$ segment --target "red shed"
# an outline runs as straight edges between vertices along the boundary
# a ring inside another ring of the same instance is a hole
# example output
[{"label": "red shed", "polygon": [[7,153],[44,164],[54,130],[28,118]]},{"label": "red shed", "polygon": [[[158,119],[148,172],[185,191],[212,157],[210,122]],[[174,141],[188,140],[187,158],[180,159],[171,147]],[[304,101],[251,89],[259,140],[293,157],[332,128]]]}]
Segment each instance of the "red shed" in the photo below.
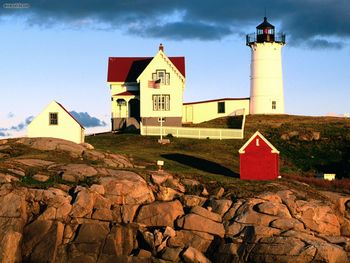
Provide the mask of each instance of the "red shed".
[{"label": "red shed", "polygon": [[258,130],[241,148],[239,151],[240,157],[240,179],[247,180],[268,180],[277,179],[279,175],[279,152]]}]

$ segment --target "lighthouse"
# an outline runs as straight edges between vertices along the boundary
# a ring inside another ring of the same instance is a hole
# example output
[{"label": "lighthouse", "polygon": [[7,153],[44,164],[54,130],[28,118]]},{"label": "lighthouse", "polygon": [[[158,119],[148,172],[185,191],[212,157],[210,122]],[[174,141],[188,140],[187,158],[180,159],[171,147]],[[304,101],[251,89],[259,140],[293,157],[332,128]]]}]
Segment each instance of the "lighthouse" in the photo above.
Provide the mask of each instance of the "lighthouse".
[{"label": "lighthouse", "polygon": [[282,67],[281,54],[282,48],[285,44],[285,34],[282,33],[276,34],[274,26],[268,22],[266,17],[264,17],[264,21],[256,27],[256,33],[250,34],[246,36],[246,45],[250,47],[251,51],[251,65],[250,88],[250,114],[284,114],[284,97],[283,86]]}]

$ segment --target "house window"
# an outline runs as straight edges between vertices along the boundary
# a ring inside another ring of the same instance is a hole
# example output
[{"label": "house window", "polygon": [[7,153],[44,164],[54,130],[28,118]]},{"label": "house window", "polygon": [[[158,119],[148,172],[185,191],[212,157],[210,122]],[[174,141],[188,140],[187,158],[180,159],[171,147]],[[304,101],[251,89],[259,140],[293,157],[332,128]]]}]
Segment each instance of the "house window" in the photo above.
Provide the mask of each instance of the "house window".
[{"label": "house window", "polygon": [[49,113],[49,125],[58,125],[58,113]]},{"label": "house window", "polygon": [[152,73],[152,80],[155,81],[160,80],[160,84],[166,85],[170,85],[170,73],[167,73],[166,70],[156,70],[156,72],[154,73]]},{"label": "house window", "polygon": [[218,113],[225,113],[225,102],[218,102]]},{"label": "house window", "polygon": [[276,101],[272,101],[272,109],[275,110],[276,108]]},{"label": "house window", "polygon": [[153,111],[161,111],[159,110],[165,111],[169,111],[170,109],[170,95],[161,95],[157,94],[152,96],[153,104]]}]

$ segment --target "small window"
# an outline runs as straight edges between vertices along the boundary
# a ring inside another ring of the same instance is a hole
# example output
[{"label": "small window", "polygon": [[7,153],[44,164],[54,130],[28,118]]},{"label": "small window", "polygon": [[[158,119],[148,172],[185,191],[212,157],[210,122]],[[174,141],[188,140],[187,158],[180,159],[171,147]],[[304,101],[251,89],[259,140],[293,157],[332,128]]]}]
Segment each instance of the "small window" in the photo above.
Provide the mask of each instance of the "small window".
[{"label": "small window", "polygon": [[166,119],[165,117],[160,117],[162,118],[158,118],[158,122],[160,122],[164,123]]},{"label": "small window", "polygon": [[153,104],[153,111],[170,111],[170,95],[166,94],[167,95],[163,95],[157,94],[152,96]]},{"label": "small window", "polygon": [[225,102],[218,102],[218,113],[225,113]]},{"label": "small window", "polygon": [[276,108],[276,101],[272,101],[272,109],[275,110]]},{"label": "small window", "polygon": [[58,113],[49,113],[49,124],[52,125],[58,125]]},{"label": "small window", "polygon": [[170,85],[170,73],[167,73],[166,70],[156,70],[156,72],[154,73],[152,73],[152,80],[155,81],[159,80],[160,82],[158,83],[165,85]]}]

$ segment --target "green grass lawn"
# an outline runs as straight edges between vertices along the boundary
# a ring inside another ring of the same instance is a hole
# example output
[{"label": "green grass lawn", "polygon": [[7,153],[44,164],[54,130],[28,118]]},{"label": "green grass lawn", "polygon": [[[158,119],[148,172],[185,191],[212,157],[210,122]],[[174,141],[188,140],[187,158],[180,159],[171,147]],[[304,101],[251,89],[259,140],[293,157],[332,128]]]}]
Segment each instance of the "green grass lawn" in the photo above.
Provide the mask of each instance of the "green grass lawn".
[{"label": "green grass lawn", "polygon": [[[343,178],[347,178],[350,174],[350,119],[343,118],[315,117],[280,115],[271,116],[263,115],[248,116],[246,120],[245,135],[244,140],[225,140],[170,138],[171,143],[166,145],[157,144],[158,137],[144,136],[137,134],[125,133],[115,134],[109,133],[86,137],[86,141],[91,144],[98,150],[102,150],[107,152],[125,154],[133,159],[136,165],[146,166],[147,169],[157,169],[156,160],[163,160],[165,164],[164,169],[180,177],[195,178],[205,183],[213,183],[228,187],[235,192],[244,192],[265,190],[271,187],[276,187],[273,182],[265,182],[243,181],[239,180],[239,157],[238,150],[257,129],[273,143],[280,152],[281,165],[280,170],[282,176],[296,175],[301,176],[314,176],[319,167],[327,167],[342,172]],[[282,135],[289,132],[298,132],[302,134],[309,131],[320,132],[320,140],[305,141],[297,138],[286,140],[281,139]],[[226,128],[233,123],[225,118],[221,118],[208,122],[198,126]]]}]

